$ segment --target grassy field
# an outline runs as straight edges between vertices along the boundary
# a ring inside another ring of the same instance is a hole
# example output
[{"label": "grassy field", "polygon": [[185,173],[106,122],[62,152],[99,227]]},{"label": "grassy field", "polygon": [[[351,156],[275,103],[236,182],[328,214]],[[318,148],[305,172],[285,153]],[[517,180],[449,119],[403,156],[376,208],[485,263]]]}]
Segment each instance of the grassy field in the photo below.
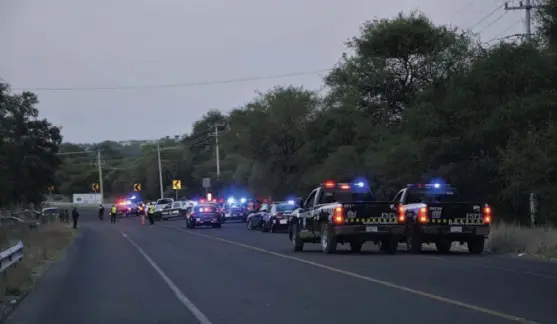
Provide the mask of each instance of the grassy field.
[{"label": "grassy field", "polygon": [[56,260],[72,242],[76,233],[68,224],[53,223],[51,224],[46,224],[37,229],[30,229],[24,226],[13,230],[0,230],[0,250],[4,250],[9,247],[15,245],[19,240],[23,241],[24,247],[24,257],[20,263],[8,269],[5,284],[0,286],[4,293],[4,297],[0,306],[0,320],[9,310],[11,306],[10,301],[17,300],[26,294],[34,285],[36,281],[46,268],[50,262]]},{"label": "grassy field", "polygon": [[527,255],[536,256],[547,258],[557,258],[557,228],[547,227],[537,227],[533,228],[527,227],[523,227],[511,224],[500,223],[493,225],[490,236],[487,242],[487,248],[495,253],[526,253]]}]

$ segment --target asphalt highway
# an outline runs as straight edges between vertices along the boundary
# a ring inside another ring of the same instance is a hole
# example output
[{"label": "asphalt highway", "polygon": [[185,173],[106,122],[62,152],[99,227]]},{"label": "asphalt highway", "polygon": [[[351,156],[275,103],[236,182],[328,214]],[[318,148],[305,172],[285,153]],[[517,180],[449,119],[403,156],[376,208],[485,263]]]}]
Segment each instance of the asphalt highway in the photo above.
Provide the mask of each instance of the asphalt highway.
[{"label": "asphalt highway", "polygon": [[141,225],[139,218],[122,219],[111,225],[107,218],[100,223],[91,212],[82,212],[82,221],[76,241],[62,260],[51,267],[28,297],[24,299],[4,323],[10,324],[177,323],[227,324],[348,323],[354,324],[387,323],[397,324],[402,323],[454,324],[463,323],[557,323],[557,264],[527,259],[491,255],[473,256],[461,252],[444,255],[433,252],[413,255],[402,252],[396,255],[382,255],[368,242],[361,254],[351,254],[345,246],[335,255],[322,255],[318,245],[307,244],[302,253],[293,253],[286,234],[248,231],[243,223],[227,223],[220,229],[186,229],[183,220],[157,222],[155,226]]}]

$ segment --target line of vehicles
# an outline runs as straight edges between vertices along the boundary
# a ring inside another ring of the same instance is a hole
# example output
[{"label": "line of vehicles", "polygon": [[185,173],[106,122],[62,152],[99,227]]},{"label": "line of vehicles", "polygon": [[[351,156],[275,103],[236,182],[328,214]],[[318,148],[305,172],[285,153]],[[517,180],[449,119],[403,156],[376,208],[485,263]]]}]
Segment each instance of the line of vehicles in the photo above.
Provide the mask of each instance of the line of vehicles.
[{"label": "line of vehicles", "polygon": [[484,250],[485,240],[489,234],[492,220],[491,206],[483,202],[463,202],[456,188],[443,183],[417,184],[410,184],[400,190],[392,201],[375,201],[369,188],[364,182],[342,182],[326,181],[311,191],[305,200],[274,202],[270,204],[262,204],[257,211],[247,216],[247,230],[260,230],[264,232],[287,231],[294,252],[301,252],[306,244],[320,244],[322,251],[327,254],[334,253],[339,245],[348,244],[352,252],[360,252],[365,242],[372,242],[379,246],[380,250],[387,253],[396,253],[400,243],[405,243],[409,252],[419,253],[425,244],[435,244],[437,251],[444,253],[449,252],[454,242],[465,244],[470,254],[481,254]]},{"label": "line of vehicles", "polygon": [[490,232],[492,217],[491,207],[485,202],[463,202],[456,188],[443,183],[411,184],[401,189],[391,201],[378,201],[373,198],[369,186],[363,181],[349,182],[325,181],[310,192],[306,199],[263,202],[258,200],[232,197],[225,201],[221,199],[208,199],[175,201],[169,198],[159,199],[155,206],[157,220],[167,220],[173,218],[186,219],[188,229],[207,225],[218,229],[228,221],[240,221],[246,223],[248,231],[259,230],[263,232],[286,231],[294,252],[301,252],[306,244],[320,244],[322,251],[327,254],[334,253],[339,245],[348,244],[352,252],[360,252],[364,243],[371,242],[379,246],[380,250],[387,253],[396,253],[400,243],[405,243],[409,252],[419,253],[425,244],[434,244],[437,250],[443,253],[449,252],[454,241],[465,245],[471,254],[481,254],[484,250],[485,240]]}]

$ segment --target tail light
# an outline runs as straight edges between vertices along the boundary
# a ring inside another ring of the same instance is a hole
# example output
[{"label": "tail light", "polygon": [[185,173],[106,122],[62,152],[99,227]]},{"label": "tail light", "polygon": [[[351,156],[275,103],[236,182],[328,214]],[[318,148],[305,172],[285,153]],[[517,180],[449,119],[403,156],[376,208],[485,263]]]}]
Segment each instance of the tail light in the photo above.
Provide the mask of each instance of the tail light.
[{"label": "tail light", "polygon": [[483,209],[483,220],[484,224],[490,224],[492,220],[491,208],[490,206],[486,204]]},{"label": "tail light", "polygon": [[343,211],[343,207],[336,207],[334,212],[334,216],[333,221],[335,224],[340,224],[344,223]]},{"label": "tail light", "polygon": [[427,207],[423,207],[419,209],[418,220],[420,223],[427,223],[428,221],[428,209]]},{"label": "tail light", "polygon": [[398,222],[400,223],[404,223],[406,219],[405,208],[403,206],[399,206],[398,209]]}]

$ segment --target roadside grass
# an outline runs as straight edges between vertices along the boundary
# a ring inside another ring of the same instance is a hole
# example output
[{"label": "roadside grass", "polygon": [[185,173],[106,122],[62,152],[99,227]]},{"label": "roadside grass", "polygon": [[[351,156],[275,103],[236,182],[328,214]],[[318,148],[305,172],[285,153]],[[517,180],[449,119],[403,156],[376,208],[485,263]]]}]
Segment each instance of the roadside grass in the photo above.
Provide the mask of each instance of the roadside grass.
[{"label": "roadside grass", "polygon": [[31,229],[25,226],[21,226],[15,229],[9,230],[0,230],[0,250],[4,250],[9,247],[15,245],[20,239],[24,245],[24,256],[21,262],[11,267],[7,270],[6,281],[4,285],[0,286],[0,289],[4,289],[4,298],[0,302],[0,306],[5,306],[0,308],[0,320],[8,311],[9,304],[12,300],[16,300],[26,295],[34,285],[49,263],[59,258],[66,248],[72,243],[76,233],[68,224],[56,223],[45,224],[36,229]]},{"label": "roadside grass", "polygon": [[495,253],[525,253],[528,255],[546,258],[557,258],[557,228],[547,227],[534,227],[534,228],[505,223],[499,223],[493,225],[491,229],[491,233],[487,242],[486,248]]}]

